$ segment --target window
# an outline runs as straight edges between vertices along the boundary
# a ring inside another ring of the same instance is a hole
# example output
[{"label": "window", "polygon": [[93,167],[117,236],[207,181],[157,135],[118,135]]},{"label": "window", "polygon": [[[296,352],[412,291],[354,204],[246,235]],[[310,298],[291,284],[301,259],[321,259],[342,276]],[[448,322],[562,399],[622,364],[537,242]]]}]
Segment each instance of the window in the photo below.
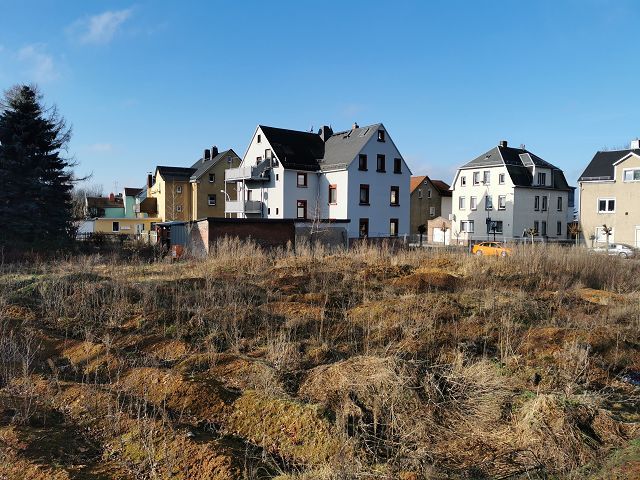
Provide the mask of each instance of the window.
[{"label": "window", "polygon": [[538,181],[538,185],[546,185],[546,173],[542,172],[539,172],[537,177]]},{"label": "window", "polygon": [[210,173],[209,176],[209,183],[214,183],[215,181],[215,173]]},{"label": "window", "polygon": [[503,232],[503,221],[492,221],[490,227],[490,233],[502,234]]},{"label": "window", "polygon": [[474,231],[474,221],[472,220],[462,220],[460,223],[460,231],[466,233],[473,233]]},{"label": "window", "polygon": [[120,230],[120,225],[118,221],[114,221],[113,223],[112,221],[112,231],[115,232],[119,232]]},{"label": "window", "polygon": [[394,237],[399,235],[398,234],[398,226],[399,222],[397,218],[391,218],[390,221],[390,236]]},{"label": "window", "polygon": [[480,183],[480,172],[473,172],[473,185],[479,185]]},{"label": "window", "polygon": [[399,186],[391,186],[390,191],[390,205],[393,206],[399,206]]},{"label": "window", "polygon": [[557,200],[557,211],[562,211],[563,207],[562,202],[563,204],[562,199],[563,201],[562,197],[558,197]]},{"label": "window", "polygon": [[385,172],[385,155],[379,154],[377,156],[377,171],[380,172]]},{"label": "window", "polygon": [[429,214],[431,217],[435,217],[436,211],[435,207],[434,206],[430,206],[432,207],[429,207]]},{"label": "window", "polygon": [[500,173],[499,176],[499,184],[502,185],[505,183],[505,175],[504,173]]},{"label": "window", "polygon": [[270,215],[270,208],[267,208],[267,214]]},{"label": "window", "polygon": [[483,174],[483,182],[485,185],[489,185],[490,183],[490,171],[484,171]]},{"label": "window", "polygon": [[368,237],[369,233],[369,222],[368,218],[360,218],[359,221],[359,235],[361,238]]},{"label": "window", "polygon": [[368,170],[367,163],[367,155],[365,154],[360,154],[359,157],[359,170],[363,171],[367,171]]},{"label": "window", "polygon": [[432,198],[432,191],[433,190],[429,189],[427,191],[427,198]]},{"label": "window", "polygon": [[557,223],[557,235],[560,236],[562,235],[562,223],[563,222],[559,221]]},{"label": "window", "polygon": [[361,184],[360,187],[360,205],[369,205],[369,185],[367,184]]},{"label": "window", "polygon": [[418,188],[418,198],[422,198],[422,189],[420,188]]},{"label": "window", "polygon": [[209,194],[208,197],[208,205],[211,206],[215,206],[216,204],[216,194]]},{"label": "window", "polygon": [[402,160],[399,158],[394,158],[394,173],[401,174],[402,172]]},{"label": "window", "polygon": [[276,207],[276,215],[280,214],[279,213],[279,209],[280,208]]},{"label": "window", "polygon": [[272,157],[272,153],[271,149],[265,149],[264,159],[271,159]]},{"label": "window", "polygon": [[177,187],[176,185],[176,192],[177,194],[181,194],[182,192],[182,186],[178,185]]},{"label": "window", "polygon": [[465,208],[465,197],[461,196],[463,197],[459,197],[459,210],[464,210]]},{"label": "window", "polygon": [[492,198],[490,195],[486,195],[485,198],[485,210],[491,210],[493,209],[493,205]]},{"label": "window", "polygon": [[261,136],[262,135],[258,134],[257,139],[257,143],[261,143]]},{"label": "window", "polygon": [[335,185],[329,185],[329,189],[328,194],[329,204],[337,204],[337,185],[333,184]]},{"label": "window", "polygon": [[378,141],[381,142],[385,142],[385,131],[383,130],[378,130]]},{"label": "window", "polygon": [[471,197],[470,198],[470,209],[473,210],[477,210],[477,197],[473,196]]},{"label": "window", "polygon": [[541,224],[541,234],[542,236],[546,236],[547,234],[547,223],[546,221],[542,221]]},{"label": "window", "polygon": [[256,165],[257,165],[262,161],[262,157],[261,156],[257,156],[256,159]]},{"label": "window", "polygon": [[611,199],[609,198],[607,199],[598,199],[598,213],[614,213],[615,211],[615,199]]},{"label": "window", "polygon": [[640,181],[640,169],[625,169],[623,173],[623,181],[625,182]]},{"label": "window", "polygon": [[305,200],[298,200],[297,203],[297,218],[300,219],[306,219],[307,217],[307,201]]},{"label": "window", "polygon": [[279,174],[276,173],[275,180],[278,181],[279,179]]},{"label": "window", "polygon": [[534,227],[533,227],[535,232],[538,233],[540,232],[539,225],[539,221],[534,221]]},{"label": "window", "polygon": [[[603,227],[602,226],[598,226],[595,230],[595,241],[598,243],[606,243],[607,241],[607,235],[606,235]],[[609,238],[608,240],[610,244],[614,242],[614,229],[612,228],[610,232]]]},{"label": "window", "polygon": [[307,173],[305,172],[298,172],[297,175],[297,186],[300,187],[307,187]]},{"label": "window", "polygon": [[460,183],[462,187],[466,186],[466,176],[461,176],[460,181]]},{"label": "window", "polygon": [[182,211],[182,205],[177,205],[176,207],[176,211],[177,213],[181,213]]},{"label": "window", "polygon": [[540,198],[539,196],[535,196],[534,201],[534,209],[535,211],[539,211],[540,207]]},{"label": "window", "polygon": [[228,164],[232,164],[233,158],[232,156],[228,156],[227,158],[227,162]]},{"label": "window", "polygon": [[499,195],[498,198],[498,210],[505,210],[506,208],[506,195]]},{"label": "window", "polygon": [[548,196],[544,195],[546,196],[542,196],[542,211],[547,211],[548,207]]}]

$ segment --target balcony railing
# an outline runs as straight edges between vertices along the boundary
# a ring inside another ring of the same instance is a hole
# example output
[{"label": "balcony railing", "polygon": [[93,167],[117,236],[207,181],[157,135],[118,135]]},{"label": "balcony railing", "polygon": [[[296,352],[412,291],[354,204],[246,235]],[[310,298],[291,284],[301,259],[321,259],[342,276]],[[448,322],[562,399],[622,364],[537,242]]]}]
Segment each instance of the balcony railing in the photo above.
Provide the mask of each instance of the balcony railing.
[{"label": "balcony railing", "polygon": [[252,201],[232,200],[225,202],[225,213],[235,213],[254,214],[258,214],[262,212],[262,201]]},{"label": "balcony railing", "polygon": [[268,181],[270,177],[270,171],[272,166],[273,160],[269,158],[262,161],[257,165],[253,166],[244,166],[225,170],[225,181],[228,182],[244,181],[248,180],[259,181]]}]

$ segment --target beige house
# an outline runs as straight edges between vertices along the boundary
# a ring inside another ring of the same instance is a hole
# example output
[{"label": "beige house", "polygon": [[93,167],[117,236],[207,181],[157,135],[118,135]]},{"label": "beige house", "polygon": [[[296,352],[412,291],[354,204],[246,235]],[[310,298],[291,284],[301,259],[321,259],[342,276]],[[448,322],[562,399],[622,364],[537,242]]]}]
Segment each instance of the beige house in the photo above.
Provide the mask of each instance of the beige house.
[{"label": "beige house", "polygon": [[609,238],[609,243],[623,243],[640,248],[640,140],[633,140],[629,149],[612,151],[598,151],[593,158],[579,179],[580,199],[580,223],[582,240],[588,246],[594,246],[598,244],[605,244],[607,240],[604,230],[605,225],[612,229]]},{"label": "beige house", "polygon": [[[225,169],[234,168],[240,164],[240,157],[231,149],[219,153],[215,146],[212,150],[206,149],[202,157],[190,167],[157,166],[154,177],[149,177],[146,194],[140,197],[140,211],[156,215],[163,221],[189,221],[211,217],[225,217]],[[235,200],[236,191],[227,189],[228,200]]]},{"label": "beige house", "polygon": [[[433,180],[426,176],[412,176],[410,182],[410,233],[414,235],[419,233],[418,228],[421,225],[426,225],[430,221],[440,217],[448,219],[451,212],[451,201],[452,193],[448,184],[440,180]],[[427,240],[432,241],[432,237],[430,233]]]}]

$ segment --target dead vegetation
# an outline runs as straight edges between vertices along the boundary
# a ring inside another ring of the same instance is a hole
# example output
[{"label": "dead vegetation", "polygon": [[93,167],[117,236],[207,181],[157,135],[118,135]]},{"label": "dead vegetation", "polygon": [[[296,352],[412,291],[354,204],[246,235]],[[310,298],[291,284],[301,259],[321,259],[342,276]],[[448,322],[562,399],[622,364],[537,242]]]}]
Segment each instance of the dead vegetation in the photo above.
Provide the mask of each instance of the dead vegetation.
[{"label": "dead vegetation", "polygon": [[92,256],[37,264],[0,266],[0,478],[117,478],[310,479],[571,478],[607,478],[608,468],[621,478],[636,478],[640,395],[640,262],[585,255],[579,250],[528,246],[507,258],[481,258],[360,246],[347,253],[310,249],[263,252],[253,245],[224,240],[207,260],[174,263],[129,263]]}]

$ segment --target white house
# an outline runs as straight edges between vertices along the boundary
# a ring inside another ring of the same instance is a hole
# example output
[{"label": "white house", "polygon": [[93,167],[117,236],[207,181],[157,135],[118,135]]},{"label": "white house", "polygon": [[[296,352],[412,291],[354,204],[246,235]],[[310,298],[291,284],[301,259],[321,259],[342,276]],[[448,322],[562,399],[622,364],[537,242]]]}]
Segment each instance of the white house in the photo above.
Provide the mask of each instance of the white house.
[{"label": "white house", "polygon": [[540,237],[551,239],[568,239],[567,224],[573,220],[574,188],[569,186],[562,170],[531,153],[522,146],[518,148],[509,147],[506,141],[501,141],[498,146],[481,155],[458,169],[452,185],[452,223],[453,235],[459,234],[460,239],[486,240],[495,238],[505,240],[523,237],[525,230],[534,229]]},{"label": "white house", "polygon": [[239,168],[226,170],[226,189],[237,188],[239,200],[226,202],[226,213],[236,213],[239,217],[288,218],[312,221],[350,220],[347,226],[349,237],[385,237],[403,235],[409,232],[409,188],[411,172],[382,123],[359,128],[355,123],[351,130],[335,133],[326,125],[316,133],[297,131],[264,126],[257,127]]}]

